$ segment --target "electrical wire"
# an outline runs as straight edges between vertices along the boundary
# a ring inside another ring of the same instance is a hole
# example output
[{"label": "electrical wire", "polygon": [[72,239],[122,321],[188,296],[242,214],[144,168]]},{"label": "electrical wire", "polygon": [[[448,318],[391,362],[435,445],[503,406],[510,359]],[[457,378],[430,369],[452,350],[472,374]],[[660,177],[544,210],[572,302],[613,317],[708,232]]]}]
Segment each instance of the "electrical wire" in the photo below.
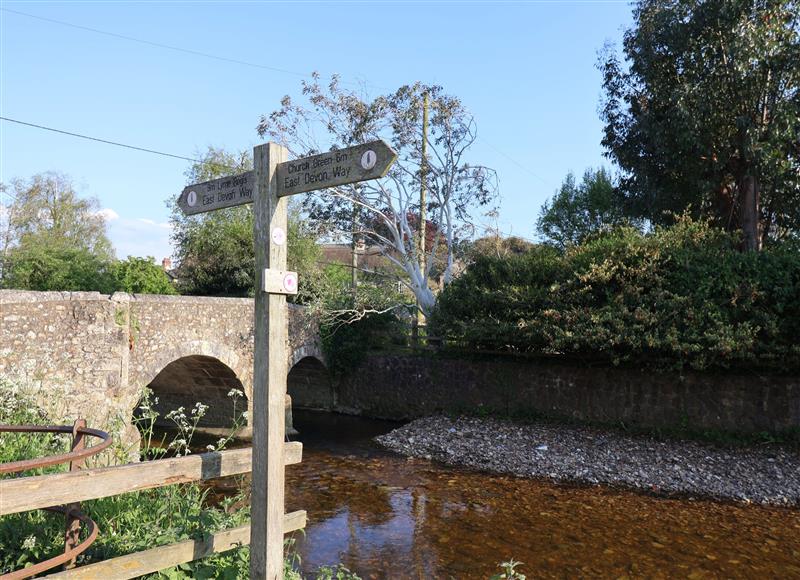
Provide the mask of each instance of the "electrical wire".
[{"label": "electrical wire", "polygon": [[72,132],[11,118],[0,115],[0,120],[6,121],[43,130],[103,143],[148,153],[179,159],[197,163],[203,163],[203,160],[188,157],[147,148],[135,146],[115,141],[108,140]]},{"label": "electrical wire", "polygon": [[[253,62],[219,55],[182,47],[157,42],[82,25],[36,15],[4,7],[0,10],[10,13],[46,22],[116,38],[149,46],[192,55],[253,68],[292,75],[297,77],[314,79],[314,75]],[[341,81],[342,83],[360,85],[360,83],[353,81]],[[369,85],[379,89],[376,85]]]},{"label": "electrical wire", "polygon": [[160,48],[231,63],[303,77],[310,77],[311,75],[289,70],[222,56],[186,48],[165,44],[81,25],[36,15],[3,7],[0,10],[38,20],[43,21],[116,38]]},{"label": "electrical wire", "polygon": [[551,186],[551,184],[528,168],[523,165],[510,156],[505,153],[490,143],[484,138],[478,135],[478,139],[480,140],[490,148],[524,171],[531,175],[546,185]]}]

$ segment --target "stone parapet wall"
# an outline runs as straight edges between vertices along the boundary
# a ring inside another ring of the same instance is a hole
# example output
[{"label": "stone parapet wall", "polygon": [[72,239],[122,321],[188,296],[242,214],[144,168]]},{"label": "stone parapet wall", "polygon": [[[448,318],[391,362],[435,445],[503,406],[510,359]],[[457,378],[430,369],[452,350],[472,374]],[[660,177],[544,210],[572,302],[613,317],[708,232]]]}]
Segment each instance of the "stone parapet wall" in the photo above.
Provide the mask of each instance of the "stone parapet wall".
[{"label": "stone parapet wall", "polygon": [[34,292],[0,291],[0,374],[26,386],[51,416],[58,418],[86,417],[91,425],[103,425],[110,429],[115,420],[121,402],[129,400],[126,372],[126,362],[128,347],[128,331],[123,314],[126,307],[114,298],[94,292]]},{"label": "stone parapet wall", "polygon": [[[39,292],[0,290],[0,375],[26,386],[54,419],[68,421],[81,416],[93,427],[113,430],[126,442],[135,443],[139,437],[130,422],[144,388],[171,363],[181,360],[186,372],[174,380],[165,397],[177,400],[182,393],[174,386],[185,387],[187,400],[203,398],[212,387],[223,391],[242,385],[248,406],[252,398],[254,319],[253,299],[115,294],[110,296],[92,292]],[[322,357],[316,325],[300,307],[289,305],[289,366],[304,356]],[[215,409],[209,419],[219,423],[231,412]]]},{"label": "stone parapet wall", "polygon": [[686,373],[682,375],[615,368],[582,368],[507,357],[478,360],[440,356],[372,355],[357,371],[340,381],[337,391],[339,410],[383,418],[404,419],[445,412],[474,412],[482,410],[506,414],[542,414],[555,417],[655,428],[684,427],[740,432],[777,431],[800,428],[800,378],[739,373],[721,374]]}]

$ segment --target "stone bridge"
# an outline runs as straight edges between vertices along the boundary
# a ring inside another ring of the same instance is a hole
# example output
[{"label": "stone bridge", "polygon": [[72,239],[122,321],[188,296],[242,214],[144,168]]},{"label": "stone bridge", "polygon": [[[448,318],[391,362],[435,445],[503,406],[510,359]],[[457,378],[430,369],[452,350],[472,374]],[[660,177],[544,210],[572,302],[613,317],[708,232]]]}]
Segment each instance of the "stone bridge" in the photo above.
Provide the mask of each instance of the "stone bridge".
[{"label": "stone bridge", "polygon": [[[138,439],[131,421],[139,406],[145,386],[151,388],[158,399],[157,409],[162,415],[182,405],[188,412],[197,401],[210,406],[200,425],[212,427],[229,427],[244,410],[250,411],[253,385],[254,307],[253,299],[115,294],[108,296],[93,292],[37,292],[2,290],[0,294],[0,375],[32,390],[40,404],[53,416],[65,421],[84,416],[90,425],[113,430],[129,443]],[[320,347],[317,327],[301,307],[289,305],[288,391],[305,407],[332,408],[333,392]],[[231,389],[239,389],[244,395],[238,398],[229,396]]]}]

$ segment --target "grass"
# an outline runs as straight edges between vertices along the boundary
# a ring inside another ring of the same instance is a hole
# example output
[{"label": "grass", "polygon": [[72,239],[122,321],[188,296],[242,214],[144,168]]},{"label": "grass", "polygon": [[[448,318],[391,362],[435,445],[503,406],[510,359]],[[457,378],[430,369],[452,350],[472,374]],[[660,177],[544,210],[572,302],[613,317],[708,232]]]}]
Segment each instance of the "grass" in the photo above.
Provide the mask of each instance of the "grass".
[{"label": "grass", "polygon": [[[249,507],[245,490],[216,502],[209,501],[209,489],[193,482],[83,502],[82,508],[98,525],[100,532],[97,541],[78,559],[79,566],[191,538],[198,539],[216,531],[245,524],[249,521]],[[42,561],[63,551],[64,517],[39,510],[0,517],[0,575]],[[142,434],[141,459],[155,459],[167,455],[178,456],[191,453],[191,440],[199,421],[206,409],[199,403],[189,410],[177,409],[166,416],[175,423],[175,434],[170,441],[154,436],[154,425],[157,414],[148,397],[144,397],[135,420]],[[147,578],[180,579],[190,578],[231,580],[249,577],[249,548],[243,547],[161,571]],[[0,439],[0,463],[44,456],[68,450],[69,440],[64,436],[41,434],[1,434]],[[52,424],[56,422],[37,407],[19,386],[0,377],[0,424]],[[293,549],[294,539],[288,538],[284,580],[300,580],[299,559]],[[320,569],[315,576],[320,579],[353,580],[359,578],[341,566]],[[220,450],[232,440],[230,436],[219,439],[209,450]],[[65,466],[55,466],[36,473],[64,471]],[[114,456],[125,457],[129,450],[117,449]],[[231,395],[235,401],[242,395],[232,390]]]}]

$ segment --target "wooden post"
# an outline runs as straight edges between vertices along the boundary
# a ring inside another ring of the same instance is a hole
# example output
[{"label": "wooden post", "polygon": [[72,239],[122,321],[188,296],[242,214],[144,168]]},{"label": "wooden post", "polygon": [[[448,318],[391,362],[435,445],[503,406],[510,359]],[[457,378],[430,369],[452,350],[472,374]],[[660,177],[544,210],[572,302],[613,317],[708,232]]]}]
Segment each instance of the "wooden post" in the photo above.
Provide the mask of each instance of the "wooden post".
[{"label": "wooden post", "polygon": [[[65,552],[65,553],[77,546],[80,542],[80,520],[70,515],[71,510],[78,511],[80,508],[80,502],[66,504]],[[77,419],[73,425],[71,451],[82,450],[85,448],[85,436],[78,430],[86,427],[86,421],[83,419]],[[81,460],[70,462],[69,467],[69,471],[77,471],[83,468],[86,460],[82,459]],[[63,568],[67,570],[75,567],[76,564],[75,557],[64,564]]]},{"label": "wooden post", "polygon": [[253,429],[250,564],[250,578],[254,580],[278,580],[283,578],[284,462],[285,417],[284,412],[284,398],[286,391],[288,327],[286,297],[282,294],[267,294],[264,290],[264,269],[286,271],[287,200],[278,198],[276,166],[287,160],[287,150],[274,142],[254,147],[255,192],[254,207],[255,260],[255,330],[252,425]]}]

